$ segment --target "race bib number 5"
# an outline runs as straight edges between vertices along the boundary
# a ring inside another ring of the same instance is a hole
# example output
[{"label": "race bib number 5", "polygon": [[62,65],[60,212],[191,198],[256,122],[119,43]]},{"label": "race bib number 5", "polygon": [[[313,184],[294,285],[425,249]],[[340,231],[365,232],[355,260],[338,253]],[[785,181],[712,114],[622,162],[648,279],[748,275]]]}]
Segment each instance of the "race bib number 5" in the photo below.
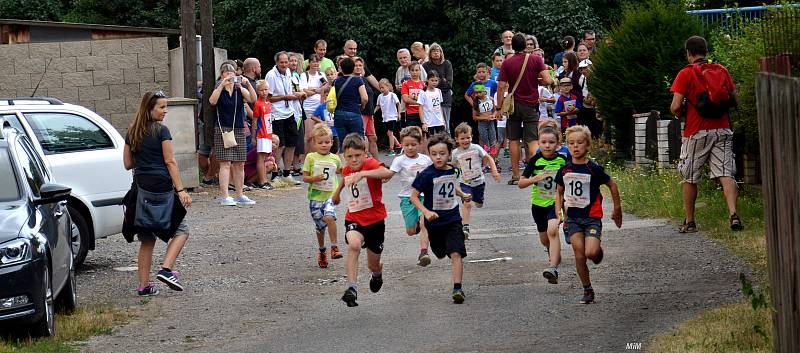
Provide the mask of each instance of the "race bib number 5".
[{"label": "race bib number 5", "polygon": [[565,190],[564,197],[565,205],[568,207],[584,208],[590,204],[590,190],[591,174],[574,173],[566,173],[563,178]]},{"label": "race bib number 5", "polygon": [[481,169],[482,165],[482,161],[477,151],[471,150],[460,155],[459,155],[458,159],[459,165],[463,173],[462,175],[464,181],[469,181],[477,179],[481,176],[482,171]]},{"label": "race bib number 5", "polygon": [[540,173],[544,175],[544,179],[543,179],[537,183],[537,193],[539,198],[544,199],[550,200],[555,198],[556,190],[556,184],[554,180],[554,177],[557,171],[558,170],[544,170]]},{"label": "race bib number 5", "polygon": [[434,211],[441,210],[450,210],[457,207],[455,188],[456,176],[454,175],[445,175],[434,179],[433,196],[432,206]]},{"label": "race bib number 5", "polygon": [[312,188],[317,190],[324,191],[333,191],[335,178],[336,166],[334,163],[326,161],[316,161],[314,165],[313,172],[314,176],[323,175],[323,181],[312,183]]},{"label": "race bib number 5", "polygon": [[348,210],[350,212],[356,212],[373,207],[372,197],[368,187],[367,180],[366,178],[362,178],[359,182],[346,188],[349,193]]}]

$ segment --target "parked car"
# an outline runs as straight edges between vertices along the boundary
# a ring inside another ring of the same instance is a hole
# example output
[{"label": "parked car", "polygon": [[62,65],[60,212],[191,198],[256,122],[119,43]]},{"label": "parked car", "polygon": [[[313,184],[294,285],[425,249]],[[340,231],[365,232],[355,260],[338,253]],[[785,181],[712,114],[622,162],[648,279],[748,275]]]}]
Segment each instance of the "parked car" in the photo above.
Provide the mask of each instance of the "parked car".
[{"label": "parked car", "polygon": [[15,98],[11,99],[0,99],[0,117],[25,134],[44,157],[57,181],[72,188],[72,193],[68,201],[68,208],[73,220],[73,230],[77,235],[75,260],[78,265],[82,264],[89,250],[95,250],[95,240],[121,232],[123,219],[122,199],[132,183],[132,174],[124,169],[122,160],[124,140],[118,131],[106,120],[88,109],[51,98]]},{"label": "parked car", "polygon": [[71,234],[71,222],[67,204],[70,194],[70,188],[53,183],[52,174],[29,139],[0,119],[0,324],[18,327],[20,323],[28,325],[33,334],[41,336],[53,336],[55,329],[54,321],[55,307],[60,307],[67,311],[73,311],[77,302]]}]

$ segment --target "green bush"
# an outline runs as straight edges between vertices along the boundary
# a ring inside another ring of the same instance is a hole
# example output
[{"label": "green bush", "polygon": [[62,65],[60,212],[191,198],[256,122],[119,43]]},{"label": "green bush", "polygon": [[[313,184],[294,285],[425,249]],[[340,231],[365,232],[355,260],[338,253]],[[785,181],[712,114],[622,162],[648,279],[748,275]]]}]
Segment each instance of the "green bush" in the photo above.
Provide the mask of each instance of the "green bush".
[{"label": "green bush", "polygon": [[630,151],[633,133],[632,113],[656,110],[669,115],[669,107],[672,97],[669,88],[674,77],[687,62],[683,43],[689,36],[702,34],[702,28],[697,18],[686,13],[683,5],[661,0],[649,0],[642,4],[624,6],[623,17],[620,23],[612,27],[606,42],[597,53],[592,55],[593,66],[593,74],[589,76],[589,85],[597,101],[598,110],[607,119],[618,150],[624,154]]}]

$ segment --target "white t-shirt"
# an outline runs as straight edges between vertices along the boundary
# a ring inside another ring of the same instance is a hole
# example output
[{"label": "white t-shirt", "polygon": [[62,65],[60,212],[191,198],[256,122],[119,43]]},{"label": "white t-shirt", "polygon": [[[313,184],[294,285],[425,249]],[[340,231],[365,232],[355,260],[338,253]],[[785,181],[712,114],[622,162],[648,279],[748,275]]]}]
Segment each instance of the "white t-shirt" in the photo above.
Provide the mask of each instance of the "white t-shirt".
[{"label": "white t-shirt", "polygon": [[383,122],[392,121],[396,121],[398,118],[397,104],[399,100],[397,96],[394,92],[389,92],[389,95],[380,94],[378,98],[378,104],[382,112]]},{"label": "white t-shirt", "polygon": [[[323,74],[319,72],[315,74],[310,74],[307,72],[300,74],[300,86],[301,90],[308,89],[313,89],[321,87],[324,79],[325,79]],[[309,111],[313,112],[321,102],[321,94],[315,94],[306,97],[303,103],[303,108],[305,111]]]},{"label": "white t-shirt", "polygon": [[436,87],[433,91],[425,89],[424,94],[420,94],[418,98],[418,103],[422,108],[424,112],[424,123],[426,123],[428,127],[444,126],[444,121],[441,108],[442,98],[441,90]]},{"label": "white t-shirt", "polygon": [[[292,75],[289,69],[286,69],[284,74],[280,74],[277,67],[274,67],[266,74],[265,79],[269,86],[271,95],[281,96],[293,94],[292,87]],[[295,112],[292,102],[295,101],[280,101],[271,103],[273,120],[283,120],[288,118],[294,116]]]},{"label": "white t-shirt", "polygon": [[[551,103],[540,103],[539,106],[539,119],[548,118],[548,105]],[[538,90],[539,97],[546,98],[550,99],[553,95],[546,87],[539,85]]]},{"label": "white t-shirt", "polygon": [[479,112],[481,113],[492,112],[495,108],[494,100],[488,97],[486,97],[486,99],[481,101],[476,99],[478,106]]},{"label": "white t-shirt", "polygon": [[458,167],[461,171],[461,182],[471,187],[479,186],[485,183],[485,179],[482,168],[483,166],[483,158],[488,155],[482,147],[476,144],[472,143],[467,149],[455,148],[452,153],[451,162],[453,165]]},{"label": "white t-shirt", "polygon": [[411,158],[402,153],[402,155],[395,157],[391,164],[390,170],[399,175],[401,186],[400,192],[398,194],[399,197],[411,197],[411,186],[418,173],[434,163],[432,161],[427,155],[421,154],[417,154],[416,158]]}]

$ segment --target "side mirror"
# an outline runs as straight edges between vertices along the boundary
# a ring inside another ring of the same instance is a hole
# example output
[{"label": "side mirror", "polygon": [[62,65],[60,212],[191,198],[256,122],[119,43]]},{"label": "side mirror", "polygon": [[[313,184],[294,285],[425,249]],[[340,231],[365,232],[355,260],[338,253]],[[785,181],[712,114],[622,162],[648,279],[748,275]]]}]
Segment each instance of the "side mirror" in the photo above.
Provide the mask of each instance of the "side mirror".
[{"label": "side mirror", "polygon": [[53,203],[67,200],[71,192],[71,188],[62,185],[50,183],[45,183],[40,189],[40,199],[34,200],[34,204],[39,205]]}]

